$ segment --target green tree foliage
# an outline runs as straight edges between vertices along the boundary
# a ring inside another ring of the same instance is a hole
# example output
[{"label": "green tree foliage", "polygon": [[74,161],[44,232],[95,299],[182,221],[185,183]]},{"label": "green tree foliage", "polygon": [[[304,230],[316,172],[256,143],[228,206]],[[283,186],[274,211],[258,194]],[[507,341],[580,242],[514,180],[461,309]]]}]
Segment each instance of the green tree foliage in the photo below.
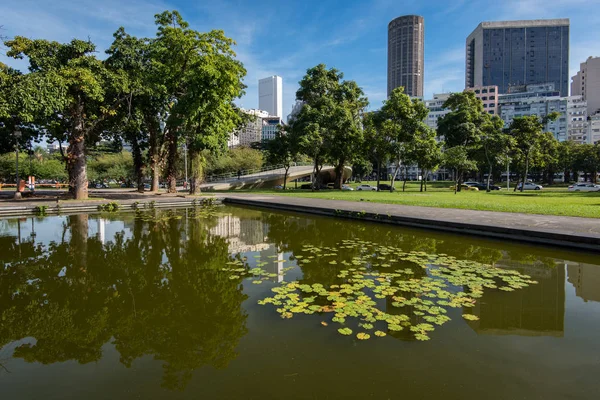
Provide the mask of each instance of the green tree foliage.
[{"label": "green tree foliage", "polygon": [[317,177],[323,162],[329,162],[334,165],[336,174],[335,187],[341,189],[343,181],[344,167],[351,164],[358,155],[363,139],[361,122],[363,111],[369,103],[361,88],[353,81],[343,81],[343,74],[334,68],[328,69],[324,64],[320,64],[315,67],[311,68],[300,82],[300,87],[296,94],[296,99],[305,102],[299,114],[291,124],[291,131],[305,153],[313,157],[315,177]]},{"label": "green tree foliage", "polygon": [[412,99],[405,93],[402,86],[394,89],[387,100],[385,100],[381,110],[382,114],[384,135],[387,137],[392,148],[391,152],[396,162],[395,172],[392,178],[391,186],[393,191],[395,179],[401,164],[408,165],[415,161],[410,154],[413,147],[413,143],[418,132],[424,132],[426,128],[425,119],[428,113],[428,109],[423,102],[417,99]]},{"label": "green tree foliage", "polygon": [[298,147],[294,140],[295,136],[288,135],[284,132],[281,126],[274,139],[270,140],[267,144],[267,162],[272,165],[282,165],[285,170],[283,184],[283,189],[286,190],[287,183],[288,171],[292,164],[297,158]]},{"label": "green tree foliage", "polygon": [[[40,39],[34,40],[18,36],[4,43],[9,48],[7,55],[14,58],[28,58],[30,74],[26,74],[27,80],[37,82],[36,89],[26,92],[43,93],[47,95],[43,101],[32,101],[32,122],[38,117],[41,127],[57,140],[70,142],[67,152],[67,168],[71,193],[77,199],[87,199],[87,182],[85,141],[95,142],[99,137],[104,119],[113,114],[120,101],[118,97],[123,85],[123,77],[107,69],[103,63],[94,56],[95,45],[89,41],[75,40],[63,44]],[[51,102],[53,114],[47,118],[39,119],[50,114],[47,110]]]},{"label": "green tree foliage", "polygon": [[455,183],[454,188],[456,193],[462,181],[462,174],[466,171],[477,169],[476,163],[471,159],[465,146],[454,146],[456,147],[447,148],[444,153],[443,158],[443,162],[446,167],[454,170],[454,179]]},{"label": "green tree foliage", "polygon": [[247,147],[237,147],[232,149],[228,149],[224,154],[217,154],[207,151],[205,151],[203,155],[206,160],[206,166],[205,171],[207,175],[215,175],[231,173],[234,174],[240,171],[244,172],[246,171],[260,169],[264,164],[263,154],[261,151]]},{"label": "green tree foliage", "polygon": [[551,113],[544,120],[535,115],[519,117],[515,117],[509,128],[509,133],[513,139],[513,157],[520,172],[520,182],[523,183],[520,191],[524,191],[524,183],[526,182],[530,166],[535,164],[536,159],[540,159],[540,152],[542,143],[548,139],[543,130],[547,120],[558,118],[558,113]]},{"label": "green tree foliage", "polygon": [[190,191],[195,192],[199,190],[199,185],[205,161],[202,157],[202,150],[206,149],[213,150],[225,148],[227,134],[235,128],[239,121],[239,115],[232,103],[233,99],[242,95],[244,86],[241,81],[246,72],[241,63],[234,59],[235,55],[231,47],[236,43],[224,35],[223,31],[215,30],[205,33],[192,30],[177,11],[167,12],[155,16],[158,29],[157,38],[152,42],[151,57],[156,73],[155,77],[158,85],[164,92],[168,100],[166,109],[165,136],[167,151],[167,175],[169,192],[176,192],[177,154],[178,144],[182,141],[186,142],[190,150],[193,181]]},{"label": "green tree foliage", "polygon": [[430,172],[436,169],[440,165],[442,158],[441,144],[436,139],[436,132],[432,129],[426,126],[422,126],[420,130],[415,134],[411,143],[410,152],[412,157],[416,162],[421,172],[422,177],[420,191],[427,190],[427,178]]},{"label": "green tree foliage", "polygon": [[490,193],[490,184],[494,171],[494,167],[501,165],[506,162],[509,155],[510,150],[513,145],[512,137],[504,133],[503,129],[504,123],[498,116],[492,116],[486,115],[484,122],[481,128],[481,132],[479,144],[479,153],[483,161],[488,174],[486,182],[486,191]]},{"label": "green tree foliage", "polygon": [[385,120],[385,115],[382,111],[366,112],[363,117],[364,137],[364,144],[361,153],[371,164],[371,168],[361,168],[363,174],[358,176],[365,176],[364,172],[372,168],[372,164],[375,164],[377,173],[377,188],[379,186],[381,175],[381,169],[382,165],[387,163],[394,155],[395,145],[395,139],[390,130],[384,128]]},{"label": "green tree foliage", "polygon": [[584,172],[584,180],[587,181],[591,178],[591,182],[597,183],[597,177],[600,170],[600,144],[583,144],[578,146],[575,153],[574,164],[577,170]]}]

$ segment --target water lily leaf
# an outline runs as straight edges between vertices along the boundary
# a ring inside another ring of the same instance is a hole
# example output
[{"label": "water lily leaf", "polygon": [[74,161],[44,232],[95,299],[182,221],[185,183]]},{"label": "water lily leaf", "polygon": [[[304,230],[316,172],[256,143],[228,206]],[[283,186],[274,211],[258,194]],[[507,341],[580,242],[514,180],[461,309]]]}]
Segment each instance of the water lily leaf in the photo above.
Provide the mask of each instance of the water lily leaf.
[{"label": "water lily leaf", "polygon": [[344,327],[346,328],[339,328],[338,331],[340,334],[345,335],[347,336],[352,334],[352,330],[350,328]]},{"label": "water lily leaf", "polygon": [[370,338],[370,335],[367,333],[361,332],[356,335],[356,337],[360,340],[366,340]]},{"label": "water lily leaf", "polygon": [[383,337],[387,335],[385,332],[381,331],[377,330],[379,331],[375,331],[374,334],[379,337]]},{"label": "water lily leaf", "polygon": [[462,314],[462,317],[467,320],[474,321],[480,320],[479,319],[479,317],[475,315],[471,314]]}]

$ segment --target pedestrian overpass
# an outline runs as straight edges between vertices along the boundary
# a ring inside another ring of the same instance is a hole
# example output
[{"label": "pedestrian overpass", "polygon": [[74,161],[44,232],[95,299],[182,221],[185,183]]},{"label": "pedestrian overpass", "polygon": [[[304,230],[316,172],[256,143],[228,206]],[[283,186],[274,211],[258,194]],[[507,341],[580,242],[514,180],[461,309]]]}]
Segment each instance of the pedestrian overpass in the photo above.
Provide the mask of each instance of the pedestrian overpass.
[{"label": "pedestrian overpass", "polygon": [[[280,166],[276,166],[271,169],[267,168],[263,170],[254,172],[249,171],[239,177],[233,174],[229,174],[215,177],[208,177],[207,181],[201,185],[201,190],[216,191],[238,189],[267,188],[284,184],[285,169]],[[313,165],[297,165],[290,167],[288,172],[287,181],[289,183],[299,179],[311,176],[313,172]],[[320,173],[320,181],[325,184],[335,181],[335,168],[332,166],[323,166]],[[344,180],[351,178],[352,169],[349,167],[344,167]]]}]

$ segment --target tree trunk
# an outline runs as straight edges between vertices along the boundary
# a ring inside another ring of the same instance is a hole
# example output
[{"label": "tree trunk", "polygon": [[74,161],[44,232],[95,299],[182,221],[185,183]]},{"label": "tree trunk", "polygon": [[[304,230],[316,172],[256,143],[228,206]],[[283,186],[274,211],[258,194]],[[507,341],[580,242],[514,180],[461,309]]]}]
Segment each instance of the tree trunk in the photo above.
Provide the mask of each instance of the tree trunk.
[{"label": "tree trunk", "polygon": [[[395,168],[394,173],[392,176],[390,184],[390,192],[393,192],[394,188],[394,184],[398,173],[398,171],[400,168],[400,160],[399,157],[396,161],[396,165]],[[404,189],[403,190],[404,192]]]},{"label": "tree trunk", "polygon": [[426,193],[427,189],[427,180],[429,171],[427,170],[425,170],[425,174],[423,175],[424,177],[424,190]]},{"label": "tree trunk", "polygon": [[177,191],[176,185],[177,173],[177,162],[178,158],[177,145],[177,135],[169,128],[167,135],[167,160],[167,179],[168,185],[167,189],[168,193],[176,193]]},{"label": "tree trunk", "polygon": [[205,161],[203,155],[199,152],[190,149],[189,152],[191,168],[191,176],[189,194],[192,195],[196,195],[201,193],[201,184],[203,180],[204,176],[204,165]]},{"label": "tree trunk", "polygon": [[423,192],[424,184],[423,169],[421,168],[420,170],[421,174],[420,191],[421,192]]},{"label": "tree trunk", "polygon": [[462,191],[462,178],[463,172],[460,170],[456,170],[456,176],[455,191],[460,192]]},{"label": "tree trunk", "polygon": [[343,178],[345,160],[340,160],[338,164],[335,168],[335,175],[336,173],[334,187],[336,189],[342,190]]},{"label": "tree trunk", "polygon": [[377,186],[375,187],[379,188],[380,182],[381,172],[380,174],[381,164],[380,160],[377,160]]},{"label": "tree trunk", "polygon": [[288,173],[290,166],[291,165],[288,165],[284,167],[285,169],[283,185],[283,190],[286,190],[287,182]]},{"label": "tree trunk", "polygon": [[492,164],[489,164],[488,172],[488,176],[486,186],[486,192],[489,193],[490,191],[490,182],[492,174]]},{"label": "tree trunk", "polygon": [[69,138],[69,146],[67,150],[67,168],[69,176],[69,190],[75,200],[83,200],[88,199],[87,165],[85,155],[85,133],[83,117],[83,104],[79,102],[76,109],[73,114],[73,129]]},{"label": "tree trunk", "polygon": [[144,193],[143,170],[144,165],[143,161],[141,149],[139,145],[139,142],[136,136],[134,134],[132,141],[132,154],[134,167],[137,186],[137,192]]},{"label": "tree trunk", "polygon": [[525,164],[525,170],[523,180],[521,187],[521,193],[523,193],[525,184],[527,180],[529,163],[529,157],[526,157]]},{"label": "tree trunk", "polygon": [[152,179],[150,191],[154,192],[158,191],[159,187],[160,171],[160,154],[159,133],[155,121],[150,118],[146,118],[146,125],[149,135],[149,149],[150,167],[152,171]]}]

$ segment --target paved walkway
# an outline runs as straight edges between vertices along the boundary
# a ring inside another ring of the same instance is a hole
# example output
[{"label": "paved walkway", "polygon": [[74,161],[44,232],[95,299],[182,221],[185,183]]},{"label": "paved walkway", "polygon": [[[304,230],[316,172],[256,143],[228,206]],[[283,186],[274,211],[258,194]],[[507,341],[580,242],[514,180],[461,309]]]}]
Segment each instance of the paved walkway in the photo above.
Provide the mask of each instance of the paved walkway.
[{"label": "paved walkway", "polygon": [[325,215],[329,215],[431,229],[471,234],[556,246],[569,247],[600,251],[600,219],[525,214],[411,206],[365,202],[358,202],[263,195],[241,194],[227,194],[223,196],[225,203],[240,204]]}]

